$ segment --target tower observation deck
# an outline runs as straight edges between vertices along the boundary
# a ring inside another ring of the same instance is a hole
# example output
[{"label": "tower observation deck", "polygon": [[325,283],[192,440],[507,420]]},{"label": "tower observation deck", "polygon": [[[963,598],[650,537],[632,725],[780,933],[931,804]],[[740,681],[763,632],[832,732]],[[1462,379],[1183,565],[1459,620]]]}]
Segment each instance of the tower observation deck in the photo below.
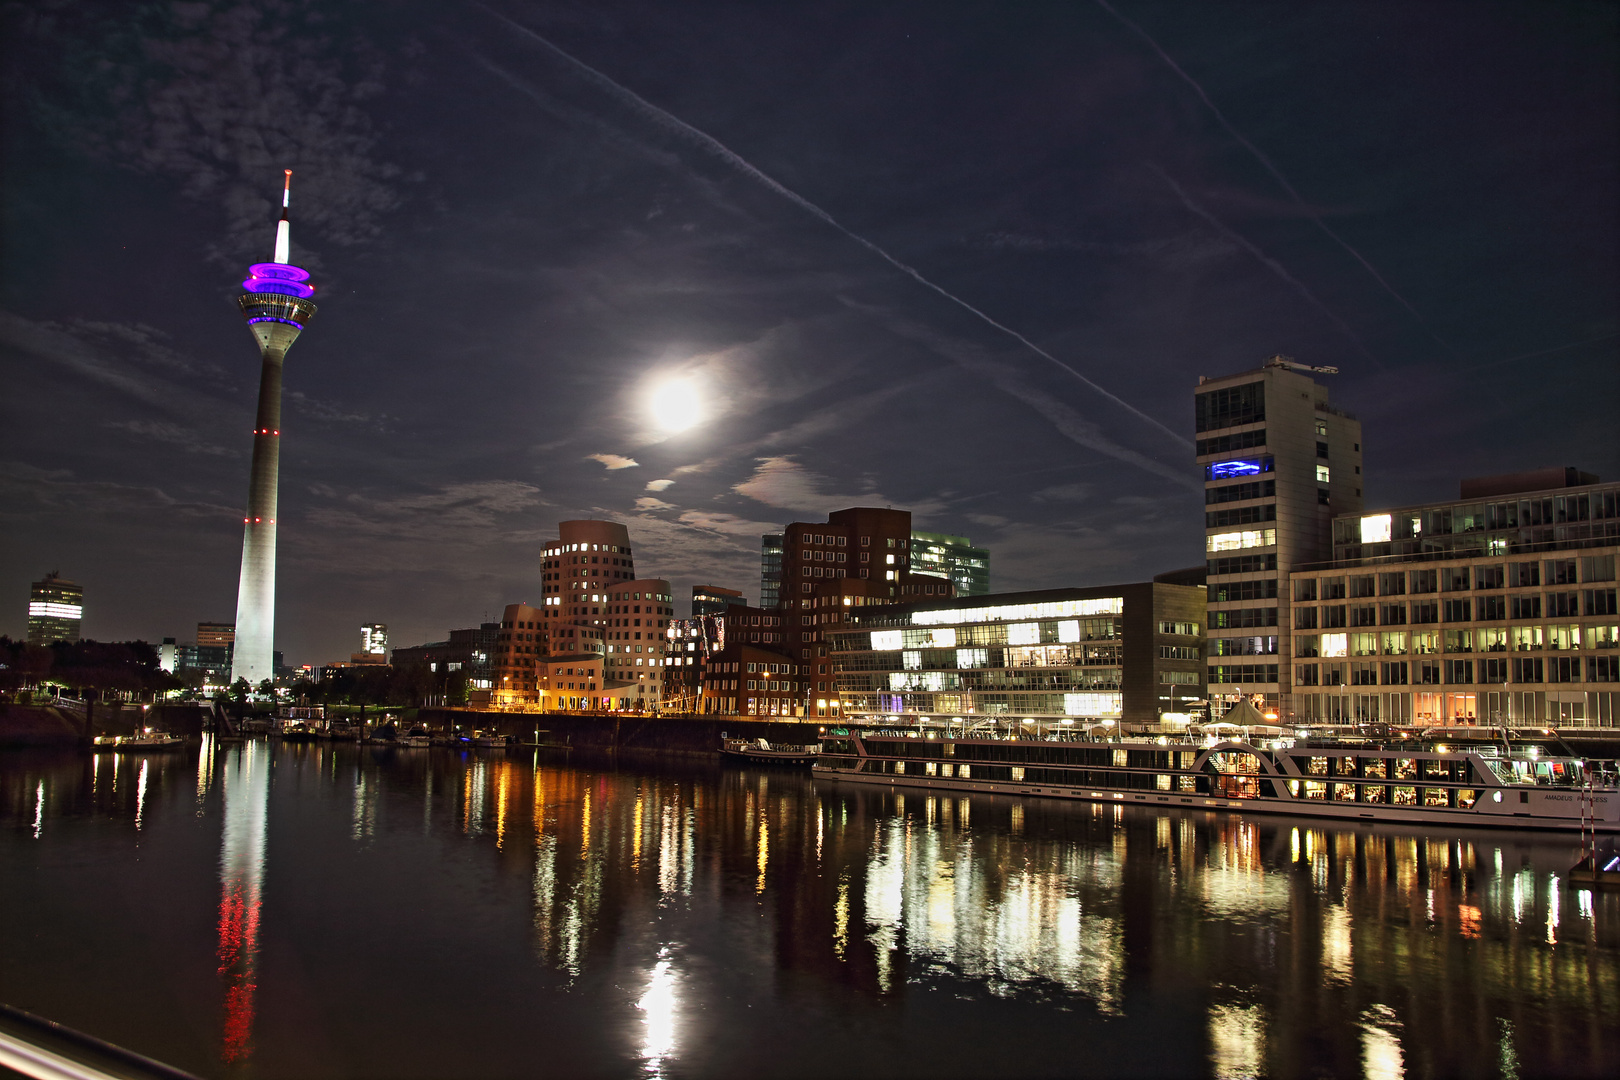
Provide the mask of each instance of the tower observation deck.
[{"label": "tower observation deck", "polygon": [[235,638],[231,680],[245,679],[252,688],[274,677],[273,652],[282,376],[284,357],[316,311],[308,272],[288,262],[290,246],[289,206],[291,170],[286,170],[281,217],[278,221],[273,261],[251,265],[238,301],[249,328],[261,350],[262,362],[240,575]]}]

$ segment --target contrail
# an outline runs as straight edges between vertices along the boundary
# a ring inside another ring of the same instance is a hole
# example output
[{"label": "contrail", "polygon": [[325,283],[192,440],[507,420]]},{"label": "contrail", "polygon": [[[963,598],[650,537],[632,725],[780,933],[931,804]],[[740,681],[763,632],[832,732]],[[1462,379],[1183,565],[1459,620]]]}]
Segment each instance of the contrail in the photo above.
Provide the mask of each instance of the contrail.
[{"label": "contrail", "polygon": [[1148,166],[1172,189],[1187,209],[1214,227],[1223,235],[1242,246],[1253,256],[1296,290],[1314,307],[1332,321],[1346,337],[1355,344],[1368,359],[1382,366],[1348,325],[1301,282],[1290,274],[1284,266],[1266,254],[1249,240],[1227,226],[1217,218],[1191,200],[1180,186],[1158,166],[1149,161]]},{"label": "contrail", "polygon": [[1355,259],[1379,284],[1382,288],[1409,312],[1437,343],[1455,354],[1455,349],[1437,335],[1418,311],[1351,245],[1328,226],[1266,155],[1231,124],[1205,91],[1142,27],[1121,14],[1105,0],[1094,0],[1097,4],[1149,45],[1172,71],[1190,86],[1230,136],[1251,153],[1305,212],[1307,217],[1323,232]]},{"label": "contrail", "polygon": [[1588,345],[1610,340],[1620,335],[1620,333],[1611,333],[1594,338],[1575,342],[1556,347],[1489,362],[1477,365],[1477,369],[1489,368],[1566,351]]},{"label": "contrail", "polygon": [[915,281],[1017,341],[1033,352],[1074,377],[1100,395],[1156,428],[1183,446],[1191,448],[1192,443],[1170,428],[1094,382],[1023,335],[924,277],[920,272],[898,260],[876,244],[845,227],[827,212],[770,177],[711,136],[646,100],[608,76],[577,59],[534,31],[483,5],[479,5],[492,15],[533,39],[578,70],[599,87],[659,127],[695,144],[849,238]]}]

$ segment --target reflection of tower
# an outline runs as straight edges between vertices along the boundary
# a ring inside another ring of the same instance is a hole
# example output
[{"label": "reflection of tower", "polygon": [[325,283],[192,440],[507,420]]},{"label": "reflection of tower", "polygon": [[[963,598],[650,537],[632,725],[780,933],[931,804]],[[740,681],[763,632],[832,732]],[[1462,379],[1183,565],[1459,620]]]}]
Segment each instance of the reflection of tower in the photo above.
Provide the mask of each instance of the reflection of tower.
[{"label": "reflection of tower", "polygon": [[269,746],[261,741],[249,741],[227,753],[224,780],[224,830],[221,863],[221,894],[218,931],[219,972],[226,980],[221,1057],[228,1063],[245,1059],[250,1053],[257,981],[256,962],[267,825],[269,782]]},{"label": "reflection of tower", "polygon": [[282,368],[285,355],[315,312],[307,271],[288,263],[290,232],[288,213],[291,170],[286,170],[282,215],[277,227],[273,262],[251,265],[239,303],[263,355],[240,577],[232,680],[245,679],[253,686],[274,677],[273,660],[274,601]]}]

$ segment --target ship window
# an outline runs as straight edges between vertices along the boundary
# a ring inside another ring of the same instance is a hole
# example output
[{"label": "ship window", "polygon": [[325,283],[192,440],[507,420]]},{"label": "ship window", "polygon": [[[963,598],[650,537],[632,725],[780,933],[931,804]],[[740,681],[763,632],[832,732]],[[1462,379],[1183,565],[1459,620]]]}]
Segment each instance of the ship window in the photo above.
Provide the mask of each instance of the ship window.
[{"label": "ship window", "polygon": [[1015,781],[1023,781],[1025,774],[1025,769],[1021,766],[1011,766],[1011,779]]},{"label": "ship window", "polygon": [[1410,786],[1396,786],[1391,788],[1391,803],[1398,805],[1415,805],[1417,801],[1417,788]]},{"label": "ship window", "polygon": [[1167,774],[1160,774],[1156,776],[1156,786],[1157,790],[1167,791],[1171,790],[1171,777]]},{"label": "ship window", "polygon": [[971,769],[969,765],[964,763],[959,766],[958,771],[958,776],[962,778],[969,778],[971,775]]},{"label": "ship window", "polygon": [[1366,785],[1361,789],[1361,801],[1367,803],[1384,803],[1386,799],[1386,787],[1379,785]]},{"label": "ship window", "polygon": [[1387,759],[1379,758],[1365,758],[1363,762],[1363,777],[1385,779],[1387,775]]},{"label": "ship window", "polygon": [[952,776],[954,767],[952,762],[943,762],[939,767],[940,775],[947,777]]},{"label": "ship window", "polygon": [[1462,809],[1471,809],[1475,804],[1478,797],[1478,790],[1466,788],[1457,790],[1457,806]]},{"label": "ship window", "polygon": [[1394,763],[1394,779],[1415,779],[1417,775],[1416,761],[1412,759],[1396,759]]},{"label": "ship window", "polygon": [[1356,785],[1349,783],[1337,783],[1333,785],[1333,798],[1337,801],[1348,801],[1352,802],[1356,800]]},{"label": "ship window", "polygon": [[925,763],[924,767],[925,771],[925,775],[932,776],[937,775],[938,772],[937,763],[930,761]]},{"label": "ship window", "polygon": [[1304,784],[1304,794],[1307,799],[1323,800],[1327,798],[1327,784],[1317,781],[1306,781]]},{"label": "ship window", "polygon": [[893,763],[893,772],[896,774],[905,774],[905,761],[897,761]]}]

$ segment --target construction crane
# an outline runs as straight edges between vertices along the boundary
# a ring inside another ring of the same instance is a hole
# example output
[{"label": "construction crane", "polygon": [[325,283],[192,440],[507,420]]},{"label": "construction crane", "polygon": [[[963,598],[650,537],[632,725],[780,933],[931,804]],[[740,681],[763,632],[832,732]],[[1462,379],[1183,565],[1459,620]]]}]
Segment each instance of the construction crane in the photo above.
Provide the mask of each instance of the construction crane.
[{"label": "construction crane", "polygon": [[1318,366],[1299,363],[1294,358],[1277,354],[1266,359],[1264,366],[1282,368],[1302,372],[1312,372],[1324,374],[1339,374],[1339,368],[1332,366]]}]

